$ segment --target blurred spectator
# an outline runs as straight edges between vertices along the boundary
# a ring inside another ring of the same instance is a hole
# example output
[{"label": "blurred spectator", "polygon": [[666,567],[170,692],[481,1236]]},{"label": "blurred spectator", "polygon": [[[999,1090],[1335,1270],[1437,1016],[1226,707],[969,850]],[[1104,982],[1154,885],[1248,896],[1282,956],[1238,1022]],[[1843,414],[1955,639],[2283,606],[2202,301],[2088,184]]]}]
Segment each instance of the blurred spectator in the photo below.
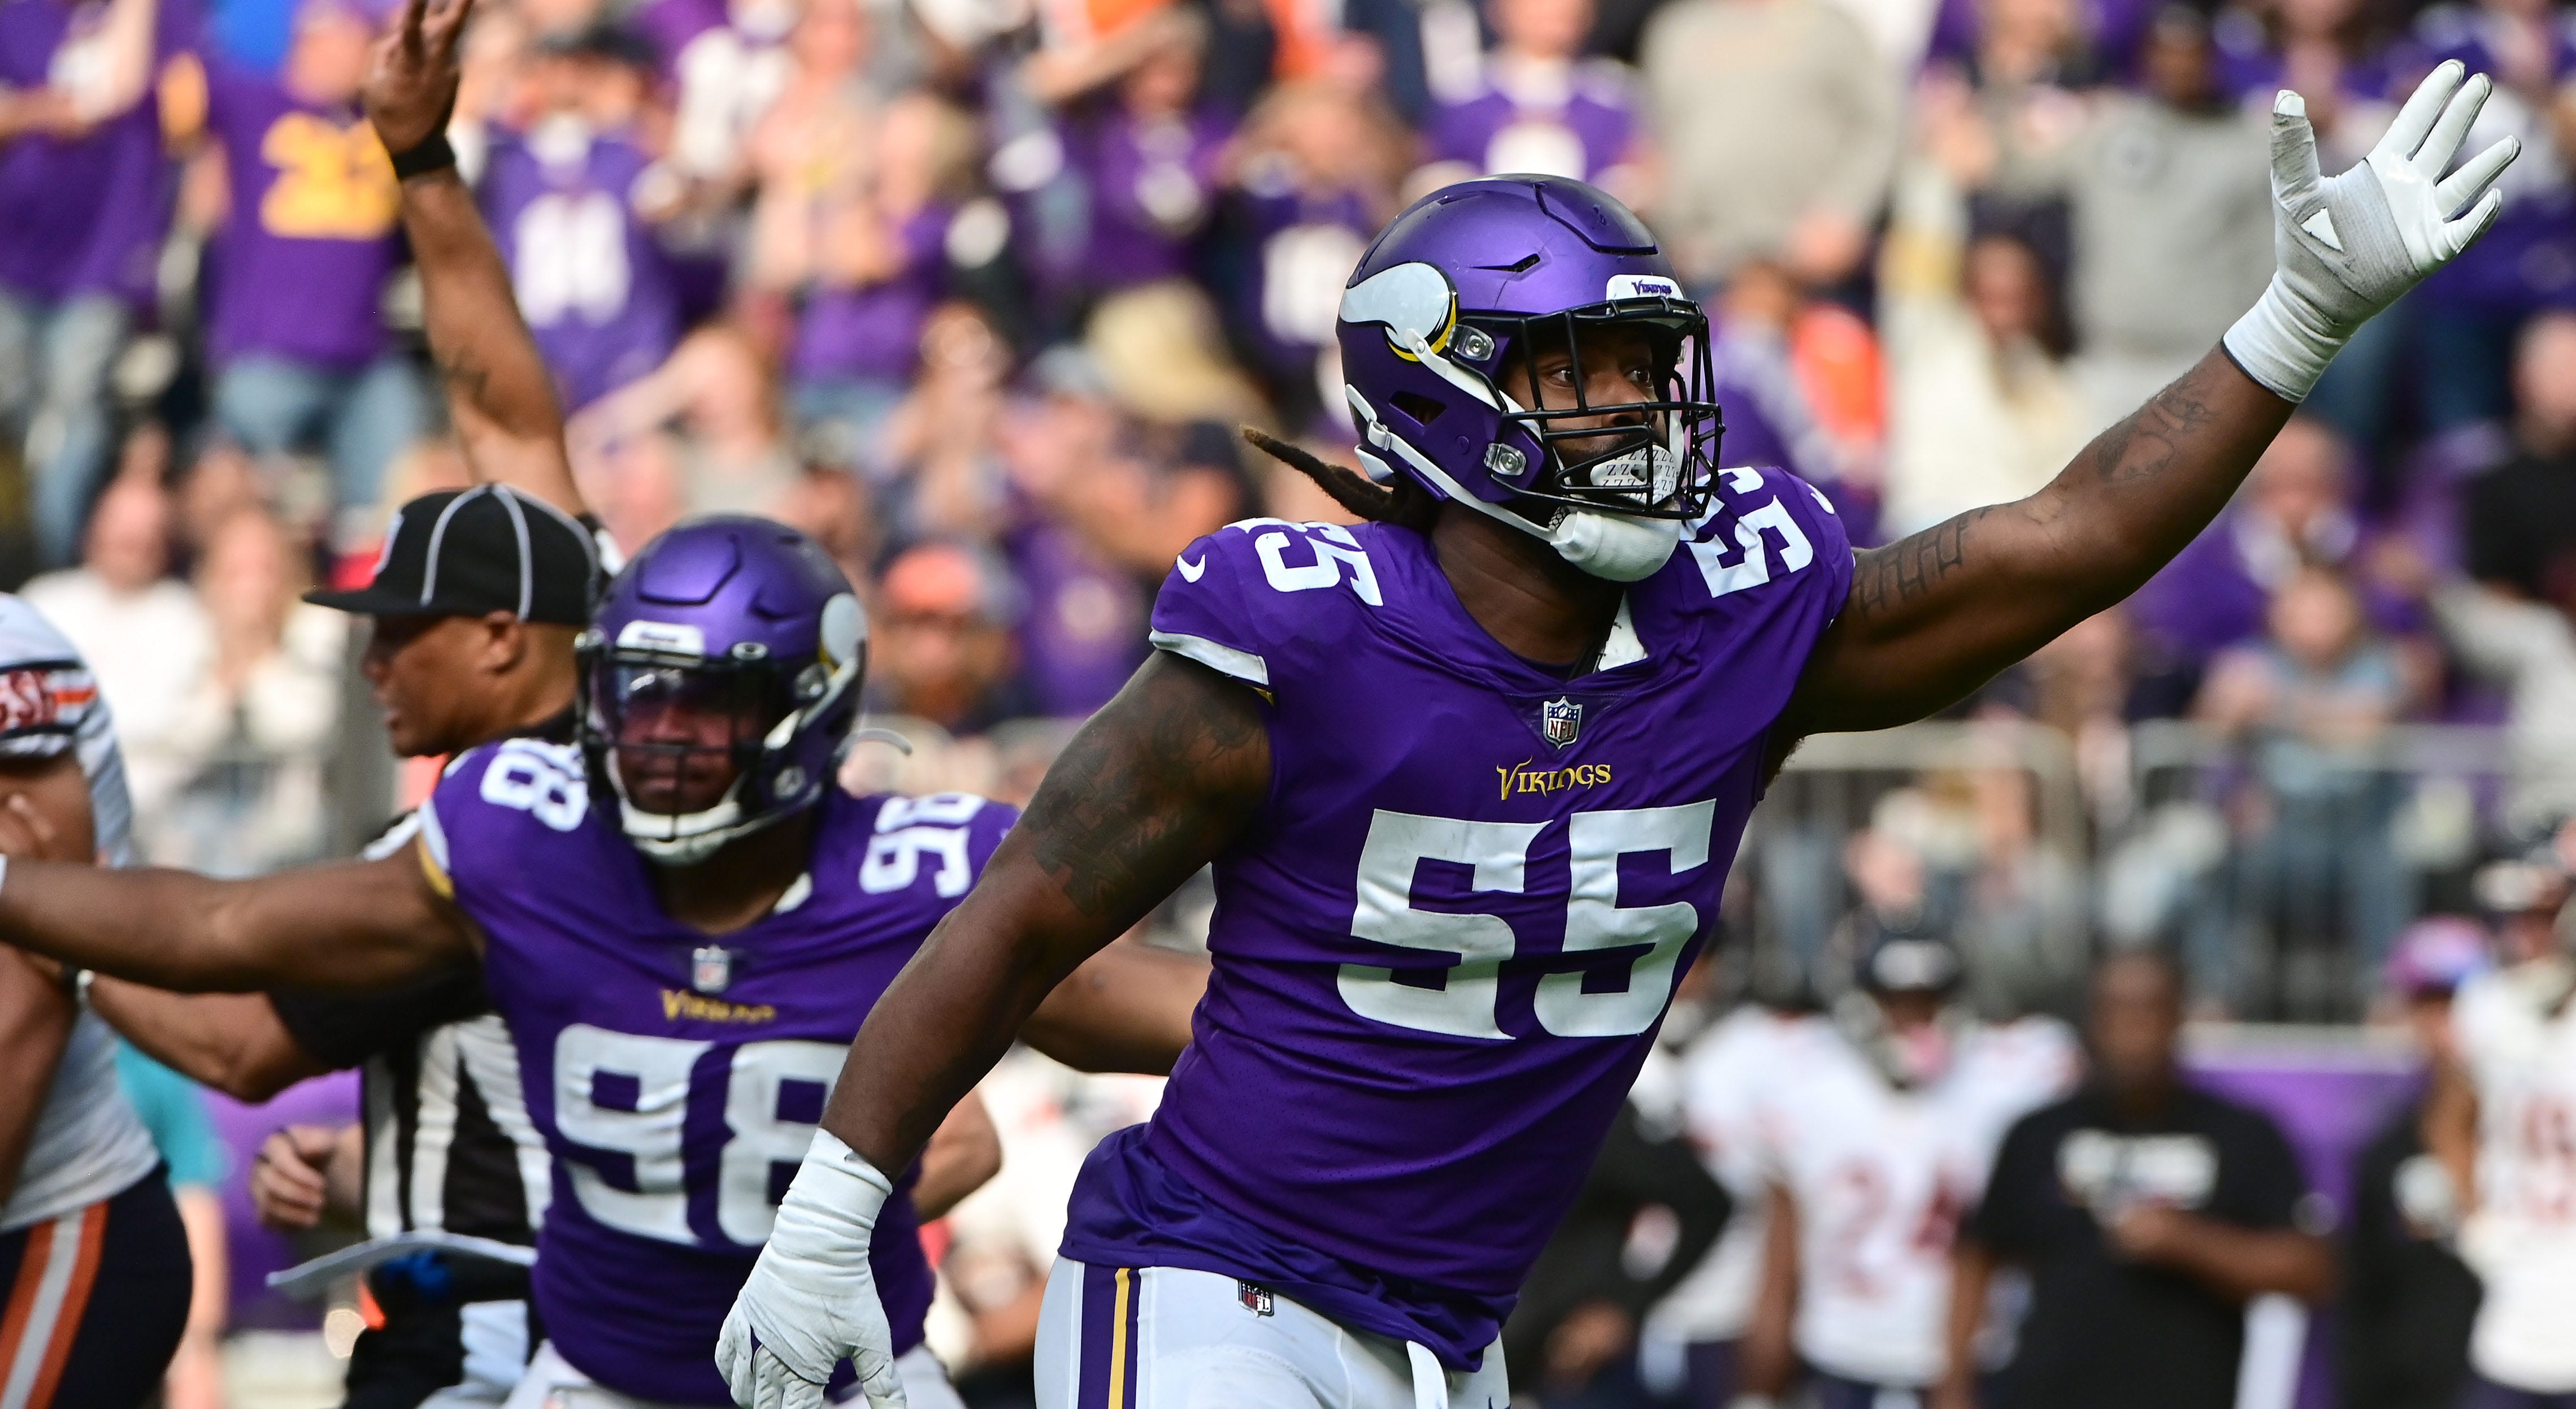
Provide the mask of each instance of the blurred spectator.
[{"label": "blurred spectator", "polygon": [[2576,312],[2550,312],[2534,317],[2518,336],[2513,369],[2513,445],[2509,456],[2472,479],[2465,487],[2461,546],[2469,576],[2530,600],[2546,597],[2550,573],[2575,567],[2576,545]]},{"label": "blurred spectator", "polygon": [[76,645],[88,659],[116,721],[137,818],[157,817],[193,773],[198,758],[184,725],[192,691],[206,672],[214,647],[212,629],[201,604],[185,584],[169,578],[171,505],[160,485],[148,479],[122,477],[107,487],[88,526],[82,566],[46,574],[28,583],[21,594]]},{"label": "blurred spectator", "polygon": [[976,139],[972,120],[933,94],[919,91],[896,99],[874,117],[860,185],[815,194],[802,214],[809,231],[801,252],[779,240],[766,275],[806,289],[790,361],[796,408],[808,426],[826,422],[863,459],[876,453],[879,433],[918,370],[918,350],[926,322],[943,293],[952,233],[971,180]]},{"label": "blurred spectator", "polygon": [[1059,121],[1066,162],[1084,183],[1090,220],[1078,280],[1085,290],[1101,292],[1193,274],[1219,201],[1222,166],[1234,123],[1201,95],[1202,70],[1208,38],[1207,25],[1198,12],[1176,5],[1140,24],[1139,49],[1131,65],[1112,79],[1106,91],[1076,104]]},{"label": "blurred spectator", "polygon": [[[2453,1180],[2424,1142],[2424,1103],[2406,1101],[2363,1150],[2355,1166],[2353,1208],[2345,1234],[2338,1383],[2341,1409],[2452,1409],[2467,1371],[2467,1346],[2480,1294],[2479,1282],[2452,1246],[2463,1207]],[[2385,979],[2419,1054],[2435,1070],[2454,1067],[2459,1058],[2450,1025],[2452,999],[2463,982],[2492,966],[2485,933],[2471,920],[2436,916],[2411,926],[2392,953]]]},{"label": "blurred spectator", "polygon": [[2276,593],[2268,610],[2266,638],[2224,653],[2213,663],[2195,712],[2204,725],[2246,747],[2253,776],[2232,800],[2236,843],[2230,855],[2231,893],[2226,914],[2207,918],[2191,952],[2195,988],[2204,995],[2271,1013],[2270,1002],[2287,1003],[2295,1016],[2348,1016],[2358,995],[2328,993],[2316,973],[2348,958],[2363,975],[2374,975],[2405,915],[2409,877],[2394,853],[2391,828],[2402,794],[2400,780],[2373,755],[2373,746],[2404,703],[2404,679],[2397,653],[2372,635],[2350,583],[2328,568],[2297,571]]},{"label": "blurred spectator", "polygon": [[649,0],[635,9],[634,21],[661,58],[661,77],[674,93],[668,156],[687,177],[732,184],[747,177],[745,146],[756,123],[787,87],[795,62],[786,42],[800,13],[794,0]]},{"label": "blurred spectator", "polygon": [[78,550],[81,520],[112,450],[109,417],[110,374],[133,320],[149,310],[170,198],[154,75],[184,43],[188,12],[175,0],[165,16],[155,0],[80,5],[44,0],[0,6],[0,212],[0,379],[0,429],[21,455],[34,484],[38,550],[44,567],[68,565]]},{"label": "blurred spectator", "polygon": [[2177,672],[2192,680],[2212,654],[2261,633],[2272,595],[2305,565],[2338,566],[2354,560],[2361,541],[2361,525],[2354,507],[2349,448],[2324,424],[2304,416],[2292,418],[2260,458],[2233,505],[2136,595],[2132,604],[2153,669]]},{"label": "blurred spectator", "polygon": [[[1939,1409],[2087,1406],[2096,1409],[2227,1409],[2235,1405],[2247,1301],[2270,1293],[2320,1301],[2333,1275],[2326,1242],[2304,1227],[2308,1193],[2290,1146],[2268,1116],[2191,1088],[2176,1065],[2185,989],[2179,969],[2156,953],[2133,950],[2106,957],[2092,978],[2086,1036],[2093,1064],[2087,1085],[2071,1097],[2022,1117],[2005,1138],[1985,1190],[1962,1227],[1948,1338],[1948,1372],[1932,1402]],[[2011,1363],[1980,1387],[1972,1349],[1995,1272],[2006,1266],[2028,1271],[2030,1314],[2020,1326]]]},{"label": "blurred spectator", "polygon": [[1057,505],[1085,501],[1097,480],[1110,480],[1108,500],[1121,501],[1133,513],[1146,470],[1117,452],[1118,419],[1095,363],[1077,351],[1064,349],[1048,354],[1035,368],[1041,396],[1014,411],[1001,440],[1005,463],[1022,510],[1004,545],[1029,597],[1019,639],[1028,682],[1040,710],[1061,717],[1083,717],[1113,696],[1140,661],[1149,594],[1147,570],[1086,530],[1084,516],[1059,513]]},{"label": "blurred spectator", "polygon": [[2445,642],[2466,669],[2506,688],[2508,700],[2506,727],[2510,763],[2503,821],[2511,835],[2525,839],[2544,835],[2576,813],[2576,615],[2576,561],[2563,560],[2550,576],[2544,601],[2523,601],[2474,584],[2451,582],[2434,587],[2431,602]]},{"label": "blurred spectator", "polygon": [[232,1151],[222,1142],[206,1110],[204,1089],[120,1039],[115,1048],[119,1080],[159,1151],[187,1238],[193,1278],[189,1312],[181,1341],[167,1369],[160,1402],[162,1409],[223,1409],[227,1402],[221,1339],[229,1319],[230,1272],[227,1221],[221,1191],[232,1170]]},{"label": "blurred spectator", "polygon": [[878,591],[867,691],[871,711],[925,719],[957,735],[981,733],[999,722],[1033,712],[1016,675],[1017,649],[1011,633],[1021,609],[1008,569],[981,550],[934,542],[906,550],[889,565]]},{"label": "blurred spectator", "polygon": [[312,859],[324,848],[321,772],[338,718],[344,665],[346,617],[297,600],[306,585],[296,546],[266,513],[246,509],[216,529],[197,567],[197,592],[213,645],[204,673],[186,688],[172,734],[200,762],[177,796],[156,813],[137,815],[138,842],[154,861],[222,875],[249,875]]},{"label": "blurred spectator", "polygon": [[1523,1293],[1502,1331],[1503,1359],[1512,1372],[1515,1404],[1526,1394],[1547,1409],[1619,1409],[1641,1398],[1633,1367],[1639,1325],[1648,1309],[1702,1261],[1729,1217],[1728,1194],[1692,1153],[1676,1122],[1649,1117],[1633,1099],[1621,1107],[1575,1202],[1532,1267]]},{"label": "blurred spectator", "polygon": [[1648,23],[1640,55],[1650,128],[1661,155],[1661,177],[1652,210],[1684,281],[1702,287],[1722,282],[1747,258],[1776,258],[1800,278],[1820,286],[1836,285],[1859,268],[1898,153],[1899,89],[1872,39],[1836,0],[1673,0]]},{"label": "blurred spectator", "polygon": [[1253,355],[1285,420],[1305,424],[1319,413],[1341,424],[1345,419],[1335,330],[1341,291],[1368,242],[1397,211],[1398,184],[1412,164],[1411,140],[1374,96],[1319,79],[1277,87],[1252,111],[1237,146],[1232,178],[1239,189],[1250,268],[1241,305]]},{"label": "blurred spectator", "polygon": [[1639,174],[1630,168],[1638,132],[1628,71],[1616,63],[1580,57],[1593,17],[1591,0],[1490,0],[1487,8],[1498,42],[1481,60],[1474,94],[1442,103],[1426,123],[1426,156],[1431,163],[1412,183],[1417,190],[1492,173],[1541,173],[1583,179],[1630,198],[1642,198]]},{"label": "blurred spectator", "polygon": [[2576,187],[2571,187],[2570,162],[2576,162],[2576,40],[2562,8],[2543,0],[2479,0],[2434,5],[2419,15],[2406,61],[2394,67],[2392,93],[2402,93],[2436,63],[2453,58],[2493,78],[2496,86],[2466,140],[2489,143],[2509,135],[2520,138],[2524,151],[2500,181],[2507,207],[2493,229],[2410,299],[2419,339],[2416,393],[2427,429],[2437,432],[2508,415],[2515,330],[2534,308],[2576,306]]},{"label": "blurred spectator", "polygon": [[356,104],[377,26],[361,0],[303,0],[284,68],[276,78],[218,64],[209,67],[206,128],[222,150],[230,203],[209,253],[208,346],[218,371],[213,412],[225,430],[262,457],[319,449],[329,460],[339,507],[362,508],[375,504],[386,467],[422,433],[428,415],[423,391],[410,363],[388,343],[381,298],[399,259],[396,183],[388,159]]},{"label": "blurred spectator", "polygon": [[887,482],[883,495],[883,514],[889,533],[900,541],[953,535],[978,539],[994,529],[1004,490],[1000,464],[1005,384],[1012,370],[1011,351],[987,316],[972,305],[953,302],[937,308],[923,328],[921,375],[887,424],[882,447]]},{"label": "blurred spectator", "polygon": [[2237,103],[2222,88],[2206,12],[2170,3],[2157,10],[2143,50],[2141,91],[2101,93],[2090,120],[2061,144],[2020,144],[1997,175],[2005,191],[2062,193],[2073,223],[2069,303],[2088,400],[2085,431],[2109,425],[2127,415],[2198,360],[2263,290],[2273,270],[2267,112]]},{"label": "blurred spectator", "polygon": [[644,57],[638,40],[617,30],[598,27],[546,38],[529,75],[542,107],[525,134],[500,134],[493,143],[478,185],[478,200],[512,274],[517,301],[568,409],[578,409],[660,367],[681,336],[680,296],[675,274],[658,240],[656,222],[676,205],[678,181],[643,150],[632,128],[641,99]]},{"label": "blurred spectator", "polygon": [[1908,165],[1900,180],[1880,275],[1881,320],[1887,359],[1889,430],[1883,527],[1892,537],[1909,534],[1974,508],[2021,498],[2045,485],[2083,445],[2090,433],[2084,406],[2065,364],[2070,339],[2046,272],[2029,244],[2000,232],[1972,238],[1959,176],[1971,160],[1956,129],[1975,122],[1955,85],[1929,85],[1925,91],[1925,126],[1933,141],[1931,158]]},{"label": "blurred spectator", "polygon": [[768,513],[794,488],[802,471],[784,423],[770,371],[749,339],[735,328],[712,324],[689,335],[659,369],[600,400],[567,423],[567,441],[577,468],[588,462],[602,479],[668,475],[685,514]]}]

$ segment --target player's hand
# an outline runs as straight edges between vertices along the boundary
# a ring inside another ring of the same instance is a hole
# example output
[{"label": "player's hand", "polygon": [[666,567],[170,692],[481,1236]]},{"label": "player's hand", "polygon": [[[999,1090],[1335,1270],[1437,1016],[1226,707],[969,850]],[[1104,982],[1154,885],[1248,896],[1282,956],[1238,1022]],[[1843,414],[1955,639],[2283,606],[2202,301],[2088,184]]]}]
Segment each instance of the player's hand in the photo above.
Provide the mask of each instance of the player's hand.
[{"label": "player's hand", "polygon": [[2444,177],[2493,85],[2486,75],[2469,76],[2458,61],[2445,61],[2422,82],[2365,161],[2333,177],[2322,177],[2305,100],[2293,90],[2278,93],[2272,119],[2271,159],[2277,269],[2262,299],[2226,334],[2225,347],[2242,368],[2269,389],[2293,402],[2302,401],[2341,345],[2365,322],[2483,234],[2501,214],[2503,196],[2489,188],[2521,149],[2517,138],[2502,138]]},{"label": "player's hand", "polygon": [[454,111],[460,76],[458,49],[475,0],[406,0],[399,23],[378,45],[361,93],[364,108],[387,153],[403,153],[444,132]]},{"label": "player's hand", "polygon": [[841,1358],[851,1359],[869,1409],[906,1409],[906,1396],[895,1368],[890,1327],[874,1283],[869,1258],[877,1217],[891,1192],[891,1180],[829,1132],[820,1130],[781,1205],[771,1234],[722,1327],[714,1359],[736,1402],[748,1409],[821,1409],[826,1381]]},{"label": "player's hand", "polygon": [[336,1129],[315,1125],[291,1125],[273,1132],[260,1146],[250,1178],[250,1189],[256,1214],[263,1226],[292,1233],[313,1228],[321,1219],[327,1200],[326,1168],[339,1139]]}]

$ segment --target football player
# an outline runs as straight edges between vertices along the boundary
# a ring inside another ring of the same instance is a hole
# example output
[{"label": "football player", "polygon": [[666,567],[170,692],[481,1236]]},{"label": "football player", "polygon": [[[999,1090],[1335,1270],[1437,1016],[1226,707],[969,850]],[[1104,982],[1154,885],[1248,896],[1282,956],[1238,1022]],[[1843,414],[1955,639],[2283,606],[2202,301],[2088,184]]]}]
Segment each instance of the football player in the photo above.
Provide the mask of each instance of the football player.
[{"label": "football player", "polygon": [[[129,1406],[155,1401],[191,1308],[192,1263],[186,1235],[151,1136],[119,1083],[113,1036],[25,955],[0,953],[0,1284],[10,1287],[0,1314],[0,1402],[12,1406]],[[131,865],[130,802],[113,724],[88,669],[70,642],[19,597],[0,594],[0,815],[35,820],[48,834],[44,854],[70,867]]]},{"label": "football player", "polygon": [[2468,1347],[2471,1375],[2457,1402],[2472,1409],[2547,1409],[2576,1404],[2576,1342],[2567,1332],[2576,1311],[2576,1001],[2576,957],[2556,945],[2470,979],[2458,988],[2450,1018],[2457,1063],[2438,1072],[2426,1116],[2426,1143],[2445,1165],[2463,1213],[2457,1235],[2458,1253],[2484,1284]]},{"label": "football player", "polygon": [[1961,1215],[1981,1195],[1994,1151],[2015,1118],[2067,1091],[2079,1071],[2074,1034],[2052,1019],[2028,1019],[1995,1028],[1976,1023],[1951,1002],[1963,975],[1958,953],[1944,940],[1900,935],[1881,939],[1863,954],[1855,988],[1835,1005],[1832,1021],[1795,1028],[1752,1103],[1769,1182],[1770,1233],[1762,1290],[1744,1348],[1747,1389],[1770,1399],[1784,1395],[1793,1362],[1810,1367],[1819,1409],[1859,1409],[1917,1402],[1944,1371],[1953,1232]]},{"label": "football player", "polygon": [[875,1008],[720,1347],[740,1403],[810,1405],[845,1352],[875,1405],[901,1402],[888,1323],[863,1255],[900,1171],[1059,977],[1212,862],[1214,972],[1192,1044],[1152,1122],[1104,1141],[1078,1184],[1040,1338],[1041,1402],[1375,1406],[1507,1399],[1494,1333],[1631,1084],[1675,980],[1715,920],[1722,877],[1764,783],[1801,737],[1919,719],[2134,589],[2208,523],[2347,337],[2493,221],[2510,140],[2442,176],[2490,87],[2451,64],[2427,79],[2362,166],[2322,178],[2301,100],[2283,92],[2273,115],[2278,274],[2219,349],[2084,451],[2048,488],[1856,556],[1821,497],[1781,471],[1719,467],[1703,316],[1640,221],[1596,189],[1561,178],[1490,177],[1433,192],[1390,224],[1347,280],[1337,334],[1368,477],[1305,465],[1368,522],[1355,528],[1248,520],[1182,552],[1153,610],[1154,655],[1068,747],[979,884]]},{"label": "football player", "polygon": [[[615,579],[577,645],[575,744],[508,738],[463,753],[418,813],[418,833],[388,856],[231,883],[168,870],[109,873],[47,860],[48,833],[23,812],[0,813],[0,938],[108,974],[181,991],[388,987],[480,958],[490,999],[517,1046],[525,1110],[554,1159],[530,1292],[548,1336],[509,1403],[726,1403],[711,1357],[719,1321],[748,1271],[861,1017],[986,861],[1013,812],[977,797],[850,797],[833,783],[858,708],[866,621],[845,577],[812,542],[768,520],[719,517],[681,526],[650,545]],[[367,103],[404,179],[404,218],[424,270],[427,318],[478,471],[579,513],[547,389],[488,238],[443,146],[466,5],[412,3],[379,55]],[[1120,945],[1062,989],[1024,1034],[1043,1051],[1086,1070],[1168,1071],[1206,975],[1200,963]],[[920,1335],[931,1288],[908,1197],[891,1204],[884,1239],[857,1249],[887,1293],[904,1384],[927,1404],[956,1402]]]}]

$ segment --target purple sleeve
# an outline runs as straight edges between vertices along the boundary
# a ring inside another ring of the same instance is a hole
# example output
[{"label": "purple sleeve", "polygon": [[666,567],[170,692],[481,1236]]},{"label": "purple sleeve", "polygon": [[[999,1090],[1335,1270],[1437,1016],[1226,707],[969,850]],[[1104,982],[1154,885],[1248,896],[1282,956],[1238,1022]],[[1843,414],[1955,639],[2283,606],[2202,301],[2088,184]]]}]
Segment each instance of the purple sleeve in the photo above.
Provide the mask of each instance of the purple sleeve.
[{"label": "purple sleeve", "polygon": [[1259,688],[1268,689],[1271,679],[1263,635],[1255,622],[1244,584],[1245,574],[1259,571],[1252,527],[1273,521],[1249,520],[1198,539],[1179,555],[1152,608],[1149,637],[1155,647],[1184,657]]}]

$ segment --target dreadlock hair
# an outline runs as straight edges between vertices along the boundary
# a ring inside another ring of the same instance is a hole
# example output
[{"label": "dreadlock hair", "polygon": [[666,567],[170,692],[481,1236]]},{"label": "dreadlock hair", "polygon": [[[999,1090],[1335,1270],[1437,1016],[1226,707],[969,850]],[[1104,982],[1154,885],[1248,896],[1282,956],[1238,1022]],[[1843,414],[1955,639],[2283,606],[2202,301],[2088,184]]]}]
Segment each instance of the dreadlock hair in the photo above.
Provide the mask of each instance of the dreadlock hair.
[{"label": "dreadlock hair", "polygon": [[1246,442],[1308,477],[1343,508],[1365,520],[1408,528],[1427,537],[1437,515],[1438,499],[1411,478],[1399,475],[1390,486],[1381,486],[1363,474],[1324,460],[1304,449],[1246,425],[1239,429]]}]

